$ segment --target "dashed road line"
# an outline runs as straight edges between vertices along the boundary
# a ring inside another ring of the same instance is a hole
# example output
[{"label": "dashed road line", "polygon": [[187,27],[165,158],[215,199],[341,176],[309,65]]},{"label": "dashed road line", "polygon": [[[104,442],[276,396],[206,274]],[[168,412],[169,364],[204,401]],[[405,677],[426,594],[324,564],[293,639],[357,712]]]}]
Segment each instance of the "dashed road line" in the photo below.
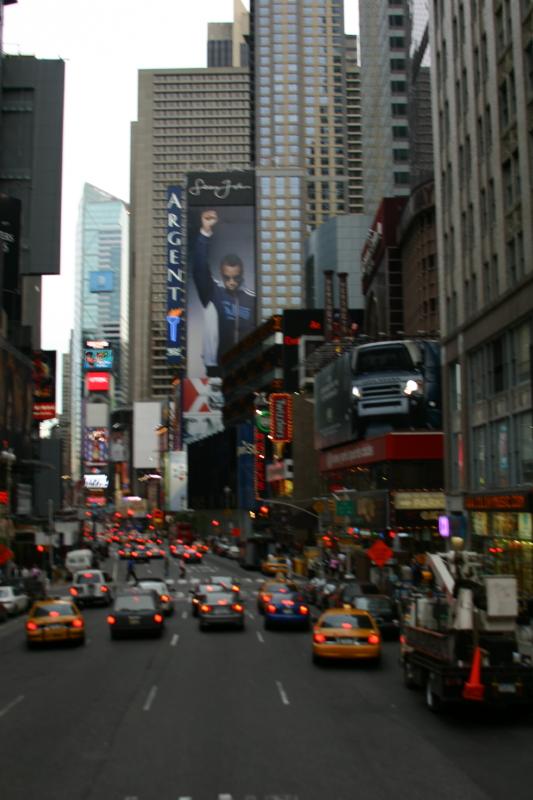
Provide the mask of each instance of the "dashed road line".
[{"label": "dashed road line", "polygon": [[264,643],[264,639],[262,635],[259,631],[256,631],[257,636],[258,640],[262,643]]},{"label": "dashed road line", "polygon": [[24,700],[24,695],[20,695],[17,697],[9,703],[1,710],[0,711],[0,718],[7,714],[9,711],[19,703]]},{"label": "dashed road line", "polygon": [[286,705],[287,705],[291,704],[281,682],[280,681],[276,681],[276,685],[278,689],[282,702]]},{"label": "dashed road line", "polygon": [[144,705],[143,706],[143,711],[149,711],[157,693],[157,687],[155,685],[151,687]]},{"label": "dashed road line", "polygon": [[183,611],[181,617],[182,615],[182,619],[186,619],[188,615],[188,612],[187,611]]},{"label": "dashed road line", "polygon": [[179,640],[179,634],[173,634],[170,644],[170,646],[176,646]]}]

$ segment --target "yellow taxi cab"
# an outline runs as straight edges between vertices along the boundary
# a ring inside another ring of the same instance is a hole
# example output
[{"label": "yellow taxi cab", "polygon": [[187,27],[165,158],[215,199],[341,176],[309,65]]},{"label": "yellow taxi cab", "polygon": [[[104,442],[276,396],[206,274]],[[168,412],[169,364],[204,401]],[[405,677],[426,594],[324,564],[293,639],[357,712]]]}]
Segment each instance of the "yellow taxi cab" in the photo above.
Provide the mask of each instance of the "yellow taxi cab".
[{"label": "yellow taxi cab", "polygon": [[83,616],[73,601],[67,598],[49,598],[35,602],[29,612],[25,626],[27,646],[31,647],[37,644],[47,642],[59,642],[70,641],[81,645],[85,643],[85,625]]},{"label": "yellow taxi cab", "polygon": [[288,566],[284,557],[270,555],[261,562],[260,568],[262,573],[266,575],[272,575],[274,576],[279,574],[283,575],[287,575],[289,571]]},{"label": "yellow taxi cab", "polygon": [[365,659],[378,663],[381,656],[381,637],[377,624],[371,615],[363,610],[351,608],[332,608],[323,612],[313,627],[312,652],[313,663],[318,663],[323,659]]},{"label": "yellow taxi cab", "polygon": [[257,597],[257,609],[260,614],[263,614],[265,610],[266,604],[270,602],[274,593],[279,593],[295,591],[297,588],[294,582],[286,579],[283,575],[279,577],[265,580],[259,587]]}]

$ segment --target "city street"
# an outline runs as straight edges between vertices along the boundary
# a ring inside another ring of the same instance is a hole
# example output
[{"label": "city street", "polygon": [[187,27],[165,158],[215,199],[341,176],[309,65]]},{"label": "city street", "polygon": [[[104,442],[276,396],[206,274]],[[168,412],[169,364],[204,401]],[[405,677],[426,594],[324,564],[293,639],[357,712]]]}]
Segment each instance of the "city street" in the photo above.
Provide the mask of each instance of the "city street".
[{"label": "city street", "polygon": [[[0,764],[3,800],[25,797],[46,800],[245,800],[325,800],[416,798],[471,800],[508,797],[529,800],[530,747],[533,724],[531,717],[476,712],[476,708],[434,716],[425,707],[422,696],[404,689],[398,664],[398,643],[386,643],[382,666],[312,666],[309,632],[265,631],[254,602],[260,574],[241,570],[235,563],[209,554],[202,565],[189,568],[186,581],[178,581],[178,562],[170,564],[170,576],[176,580],[175,614],[168,619],[164,638],[111,641],[106,624],[107,609],[85,609],[88,639],[85,648],[60,647],[26,651],[22,616],[0,628],[0,655],[3,674],[11,678],[0,683]],[[202,633],[191,614],[188,589],[196,575],[231,574],[240,577],[248,611],[246,631],[218,630]],[[126,564],[109,559],[107,566],[123,581]],[[139,574],[162,574],[163,565],[138,566]]]}]

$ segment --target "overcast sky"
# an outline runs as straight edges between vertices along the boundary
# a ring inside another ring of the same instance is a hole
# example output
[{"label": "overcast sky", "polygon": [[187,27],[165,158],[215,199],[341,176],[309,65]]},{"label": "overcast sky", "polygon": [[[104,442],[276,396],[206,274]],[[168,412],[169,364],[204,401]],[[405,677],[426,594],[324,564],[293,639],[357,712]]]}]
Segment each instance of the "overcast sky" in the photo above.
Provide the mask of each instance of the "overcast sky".
[{"label": "overcast sky", "polygon": [[[4,9],[4,52],[65,60],[65,91],[62,214],[61,277],[44,277],[42,348],[66,352],[72,325],[73,287],[76,224],[83,186],[87,182],[128,202],[129,198],[130,123],[137,118],[137,70],[145,68],[181,68],[206,66],[207,22],[232,21],[233,0],[148,0],[20,0]],[[357,32],[357,0],[345,0],[346,33]]]}]

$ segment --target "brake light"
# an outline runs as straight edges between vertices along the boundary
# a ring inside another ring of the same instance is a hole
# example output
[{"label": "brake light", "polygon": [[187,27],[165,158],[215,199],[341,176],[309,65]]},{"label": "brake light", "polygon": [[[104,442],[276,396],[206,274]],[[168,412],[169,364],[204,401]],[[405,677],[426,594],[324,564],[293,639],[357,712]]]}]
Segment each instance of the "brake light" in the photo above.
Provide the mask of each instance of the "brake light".
[{"label": "brake light", "polygon": [[374,645],[379,644],[380,640],[380,637],[376,634],[371,634],[368,638],[368,643],[372,645]]},{"label": "brake light", "polygon": [[299,612],[304,615],[309,613],[309,609],[307,606],[301,605],[299,608]]},{"label": "brake light", "polygon": [[351,623],[347,622],[343,622],[340,626],[344,629],[352,629],[353,625]]},{"label": "brake light", "polygon": [[161,614],[157,613],[156,613],[153,618],[156,623],[162,623],[163,621],[163,617]]},{"label": "brake light", "polygon": [[209,605],[203,604],[200,606],[200,610],[204,613],[208,613],[211,609]]},{"label": "brake light", "polygon": [[241,612],[243,611],[243,607],[241,604],[235,603],[237,604],[233,604],[232,608],[234,611]]},{"label": "brake light", "polygon": [[217,603],[219,605],[227,605],[227,601],[222,599],[220,600],[218,600]]},{"label": "brake light", "polygon": [[29,631],[35,631],[39,628],[38,627],[36,623],[32,621],[28,621],[26,624],[26,629]]},{"label": "brake light", "polygon": [[86,573],[88,572],[84,573],[83,572],[83,577],[88,578],[93,578],[93,574],[91,573]]},{"label": "brake light", "polygon": [[236,592],[240,591],[240,587],[238,585],[234,584],[232,584],[232,589],[235,593]]},{"label": "brake light", "polygon": [[84,623],[83,619],[79,618],[76,618],[71,621],[71,627],[79,629],[84,627]]},{"label": "brake light", "polygon": [[76,596],[78,595],[78,591],[75,587],[71,587],[69,590],[71,595]]},{"label": "brake light", "polygon": [[282,600],[282,604],[287,607],[291,607],[294,606],[294,601],[290,600]]},{"label": "brake light", "polygon": [[313,636],[313,641],[316,643],[324,643],[326,640],[326,636],[320,633],[315,633]]},{"label": "brake light", "polygon": [[125,555],[125,551],[122,549],[121,548],[118,552],[119,555]]},{"label": "brake light", "polygon": [[107,586],[106,585],[102,585],[100,588],[100,591],[103,593],[105,593],[109,591]]},{"label": "brake light", "polygon": [[109,615],[108,614],[107,619],[108,624],[113,625],[116,623],[116,619],[113,615]]},{"label": "brake light", "polygon": [[401,634],[399,638],[399,640],[401,644],[405,644],[406,642],[406,638],[404,634]]},{"label": "brake light", "polygon": [[58,617],[60,616],[60,612],[55,610],[53,610],[49,612],[49,616],[52,617]]},{"label": "brake light", "polygon": [[160,599],[161,599],[162,602],[168,602],[170,599],[169,595],[163,594]]},{"label": "brake light", "polygon": [[266,603],[271,600],[272,595],[268,594],[265,594],[261,595],[261,598],[264,603]]},{"label": "brake light", "polygon": [[276,611],[276,607],[274,604],[270,603],[267,606],[267,610],[269,613],[273,613]]}]

